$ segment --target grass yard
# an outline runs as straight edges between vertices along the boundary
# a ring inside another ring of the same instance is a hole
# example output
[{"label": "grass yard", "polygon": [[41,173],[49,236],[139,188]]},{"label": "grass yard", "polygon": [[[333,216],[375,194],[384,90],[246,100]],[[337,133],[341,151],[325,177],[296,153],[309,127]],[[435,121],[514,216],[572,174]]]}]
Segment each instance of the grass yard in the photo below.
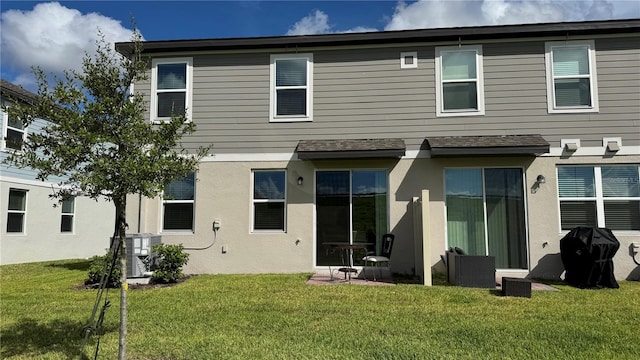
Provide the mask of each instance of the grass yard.
[{"label": "grass yard", "polygon": [[[582,290],[558,284],[559,291],[535,291],[531,299],[501,297],[495,291],[438,285],[431,287],[416,285],[378,286],[337,285],[333,286],[309,286],[305,284],[310,274],[287,275],[199,275],[171,287],[129,291],[127,359],[490,359],[640,359],[640,283],[620,281],[621,289]],[[75,290],[85,277],[88,263],[84,260],[1,266],[0,359],[65,359],[78,357],[82,343],[81,330],[91,313],[97,290]],[[119,291],[113,289],[108,293],[112,306],[107,310],[104,328],[106,332],[100,341],[99,359],[117,359],[119,308]],[[97,339],[94,335],[84,350],[92,359]]]}]

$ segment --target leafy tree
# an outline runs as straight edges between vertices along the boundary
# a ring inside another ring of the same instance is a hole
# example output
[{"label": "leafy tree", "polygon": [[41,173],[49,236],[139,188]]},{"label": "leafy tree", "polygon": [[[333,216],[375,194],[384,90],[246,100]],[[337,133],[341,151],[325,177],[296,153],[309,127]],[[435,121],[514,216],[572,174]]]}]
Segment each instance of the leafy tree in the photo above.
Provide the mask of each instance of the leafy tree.
[{"label": "leafy tree", "polygon": [[120,242],[121,289],[119,359],[125,359],[126,345],[127,302],[125,233],[127,194],[139,194],[146,197],[157,197],[168,183],[197,169],[197,165],[208,149],[200,148],[190,153],[180,143],[181,137],[195,132],[195,125],[188,121],[184,113],[173,115],[170,121],[154,124],[144,118],[148,105],[140,94],[131,91],[131,84],[148,79],[149,60],[143,56],[141,36],[136,29],[132,38],[133,49],[129,58],[118,55],[100,32],[95,55],[84,54],[82,71],[66,71],[63,79],[57,79],[51,88],[44,71],[34,68],[38,84],[38,97],[34,104],[15,104],[6,109],[12,116],[16,116],[28,126],[37,118],[50,120],[40,133],[30,133],[21,152],[13,154],[7,161],[18,167],[30,167],[37,170],[37,179],[44,180],[53,175],[64,178],[54,196],[60,198],[78,192],[95,199],[106,198],[115,204],[115,230]]}]

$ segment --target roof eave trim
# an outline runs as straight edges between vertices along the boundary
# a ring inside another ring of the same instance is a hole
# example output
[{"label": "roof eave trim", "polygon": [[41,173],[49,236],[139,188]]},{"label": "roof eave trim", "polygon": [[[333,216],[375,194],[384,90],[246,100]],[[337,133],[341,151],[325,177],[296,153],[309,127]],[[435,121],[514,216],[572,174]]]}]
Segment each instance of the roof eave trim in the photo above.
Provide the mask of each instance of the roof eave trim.
[{"label": "roof eave trim", "polygon": [[550,147],[546,145],[544,146],[525,146],[503,147],[471,147],[449,148],[431,148],[430,151],[431,157],[454,157],[467,156],[471,157],[484,156],[538,156],[549,152]]},{"label": "roof eave trim", "polygon": [[405,149],[386,149],[384,150],[366,150],[348,151],[344,150],[340,151],[303,151],[297,153],[299,159],[303,160],[346,159],[357,159],[388,158],[400,158],[405,155]]},{"label": "roof eave trim", "polygon": [[[263,37],[177,40],[143,41],[143,53],[170,52],[189,51],[254,49],[280,47],[290,47],[294,48],[303,47],[354,45],[425,41],[442,41],[448,39],[458,39],[462,36],[468,40],[480,40],[490,38],[518,38],[527,35],[545,36],[560,35],[581,35],[597,33],[622,33],[637,32],[640,26],[640,19],[626,19],[618,20],[548,23],[499,25],[444,28],[403,30],[355,33]],[[116,51],[126,56],[130,56],[132,51],[132,42],[121,42],[115,44]]]}]

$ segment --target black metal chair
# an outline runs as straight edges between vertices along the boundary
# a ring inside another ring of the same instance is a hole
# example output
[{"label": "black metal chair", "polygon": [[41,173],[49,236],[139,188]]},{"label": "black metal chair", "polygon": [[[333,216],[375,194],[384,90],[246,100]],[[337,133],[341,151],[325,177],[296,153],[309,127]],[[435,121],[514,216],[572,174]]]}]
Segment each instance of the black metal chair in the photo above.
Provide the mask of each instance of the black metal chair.
[{"label": "black metal chair", "polygon": [[[362,259],[364,265],[363,274],[366,281],[366,268],[368,263],[370,263],[374,266],[373,273],[373,280],[376,281],[375,268],[378,268],[378,264],[386,264],[387,269],[389,269],[389,264],[394,241],[395,237],[393,234],[389,233],[382,236],[382,246],[380,255],[373,254],[369,254]],[[380,272],[381,276],[383,274]]]}]

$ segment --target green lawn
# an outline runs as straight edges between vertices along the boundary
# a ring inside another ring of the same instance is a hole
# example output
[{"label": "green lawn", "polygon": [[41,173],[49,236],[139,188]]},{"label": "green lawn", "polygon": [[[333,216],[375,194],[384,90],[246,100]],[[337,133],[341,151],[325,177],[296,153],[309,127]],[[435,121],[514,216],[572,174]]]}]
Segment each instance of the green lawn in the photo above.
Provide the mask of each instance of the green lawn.
[{"label": "green lawn", "polygon": [[[173,287],[129,291],[128,359],[608,359],[640,359],[640,283],[620,281],[621,289],[582,290],[558,284],[559,291],[534,291],[532,299],[501,297],[494,291],[438,285],[431,287],[408,285],[370,287],[344,284],[333,286],[309,286],[305,284],[309,274],[287,275],[235,275],[195,276]],[[75,290],[86,275],[87,261],[67,261],[1,266],[0,359],[65,359],[78,356],[82,342],[81,330],[91,313],[97,290]],[[119,309],[118,290],[111,290],[108,295],[112,303],[105,320],[106,333],[101,340],[99,359],[117,358]],[[84,352],[92,358],[97,338],[92,337]]]}]

